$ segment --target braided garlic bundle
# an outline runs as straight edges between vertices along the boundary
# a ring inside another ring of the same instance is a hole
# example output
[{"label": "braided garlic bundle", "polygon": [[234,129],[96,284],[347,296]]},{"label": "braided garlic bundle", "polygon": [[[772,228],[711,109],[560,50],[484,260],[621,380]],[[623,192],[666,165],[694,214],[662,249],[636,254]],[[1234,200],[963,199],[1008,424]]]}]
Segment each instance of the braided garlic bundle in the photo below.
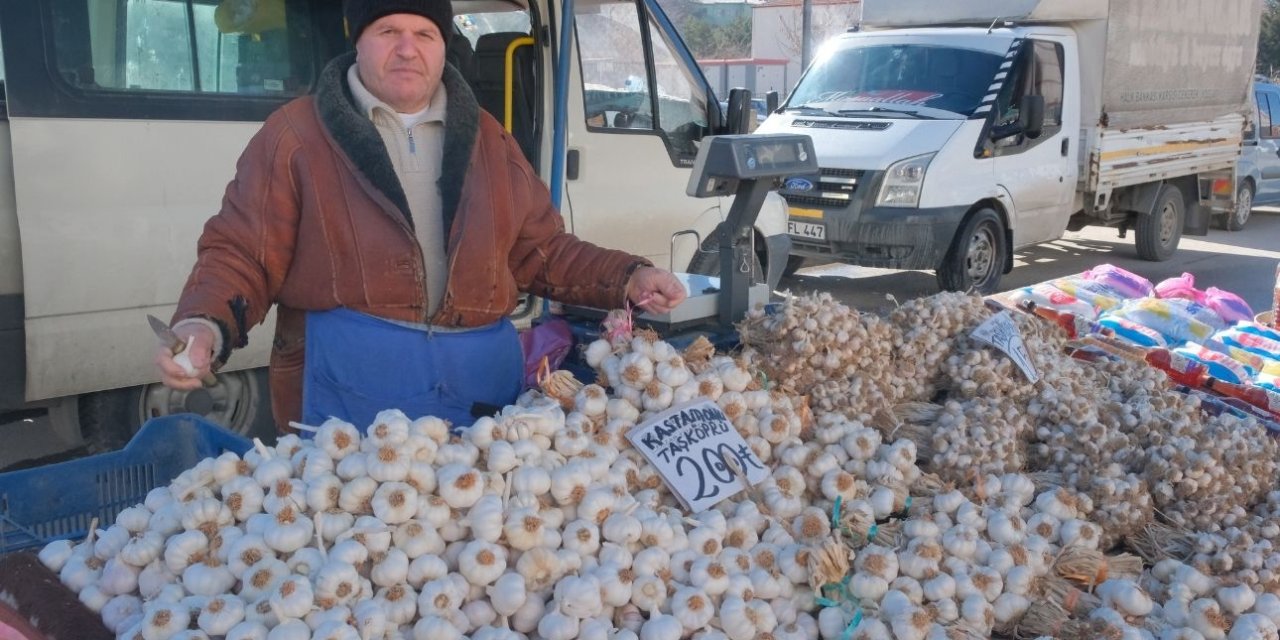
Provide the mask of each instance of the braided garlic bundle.
[{"label": "braided garlic bundle", "polygon": [[891,359],[893,339],[891,327],[875,315],[860,313],[838,302],[828,293],[788,297],[769,314],[762,309],[752,310],[738,328],[742,344],[755,352],[752,360],[776,383],[801,394],[806,394],[814,386],[830,380],[845,380],[857,377],[881,378]]}]

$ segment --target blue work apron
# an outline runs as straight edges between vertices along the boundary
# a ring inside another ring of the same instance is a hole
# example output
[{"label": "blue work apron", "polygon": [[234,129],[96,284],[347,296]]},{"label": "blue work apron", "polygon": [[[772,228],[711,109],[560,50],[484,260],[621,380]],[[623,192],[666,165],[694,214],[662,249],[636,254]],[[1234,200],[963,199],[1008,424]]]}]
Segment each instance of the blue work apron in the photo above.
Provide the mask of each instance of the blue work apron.
[{"label": "blue work apron", "polygon": [[307,313],[303,391],[303,423],[316,426],[331,416],[347,420],[363,432],[380,410],[399,409],[411,418],[434,415],[451,421],[455,428],[473,424],[476,413],[490,413],[515,401],[521,389],[524,364],[517,331],[507,318],[483,327],[460,331],[442,331],[390,321],[340,307],[336,310]]}]

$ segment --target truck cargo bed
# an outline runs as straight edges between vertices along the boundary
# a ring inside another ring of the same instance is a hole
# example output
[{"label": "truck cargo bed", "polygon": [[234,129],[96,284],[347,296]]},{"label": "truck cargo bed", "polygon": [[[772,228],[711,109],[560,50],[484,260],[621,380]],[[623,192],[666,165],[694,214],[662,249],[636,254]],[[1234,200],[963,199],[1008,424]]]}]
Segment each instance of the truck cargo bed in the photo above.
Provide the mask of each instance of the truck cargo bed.
[{"label": "truck cargo bed", "polygon": [[1098,128],[1087,148],[1091,149],[1088,160],[1086,191],[1093,193],[1107,193],[1118,188],[1154,182],[1187,175],[1229,169],[1235,164],[1241,148],[1244,119],[1239,115],[1233,114],[1218,118],[1212,122],[1130,129]]}]

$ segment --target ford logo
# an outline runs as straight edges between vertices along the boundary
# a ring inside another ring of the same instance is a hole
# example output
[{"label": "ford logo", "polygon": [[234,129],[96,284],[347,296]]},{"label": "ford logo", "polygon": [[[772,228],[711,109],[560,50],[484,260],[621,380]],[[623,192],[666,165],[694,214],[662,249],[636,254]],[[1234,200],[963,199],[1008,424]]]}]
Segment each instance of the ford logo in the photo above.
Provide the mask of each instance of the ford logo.
[{"label": "ford logo", "polygon": [[814,185],[810,180],[803,178],[790,178],[785,181],[784,188],[791,191],[813,191]]}]

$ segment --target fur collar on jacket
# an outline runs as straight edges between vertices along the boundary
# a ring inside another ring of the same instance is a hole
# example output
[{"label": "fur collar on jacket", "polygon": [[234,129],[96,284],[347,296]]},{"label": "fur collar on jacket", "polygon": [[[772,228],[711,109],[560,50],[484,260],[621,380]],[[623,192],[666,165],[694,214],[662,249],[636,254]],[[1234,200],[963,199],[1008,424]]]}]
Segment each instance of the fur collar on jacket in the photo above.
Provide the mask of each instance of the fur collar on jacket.
[{"label": "fur collar on jacket", "polygon": [[[341,149],[368,180],[395,204],[412,228],[412,221],[406,197],[382,140],[369,118],[360,112],[346,82],[346,72],[355,61],[355,52],[349,52],[332,60],[321,73],[315,96],[319,117]],[[438,182],[442,200],[443,227],[448,233],[456,216],[466,170],[469,166],[478,128],[479,106],[467,82],[453,66],[446,63],[442,78],[448,97],[441,175]]]}]

